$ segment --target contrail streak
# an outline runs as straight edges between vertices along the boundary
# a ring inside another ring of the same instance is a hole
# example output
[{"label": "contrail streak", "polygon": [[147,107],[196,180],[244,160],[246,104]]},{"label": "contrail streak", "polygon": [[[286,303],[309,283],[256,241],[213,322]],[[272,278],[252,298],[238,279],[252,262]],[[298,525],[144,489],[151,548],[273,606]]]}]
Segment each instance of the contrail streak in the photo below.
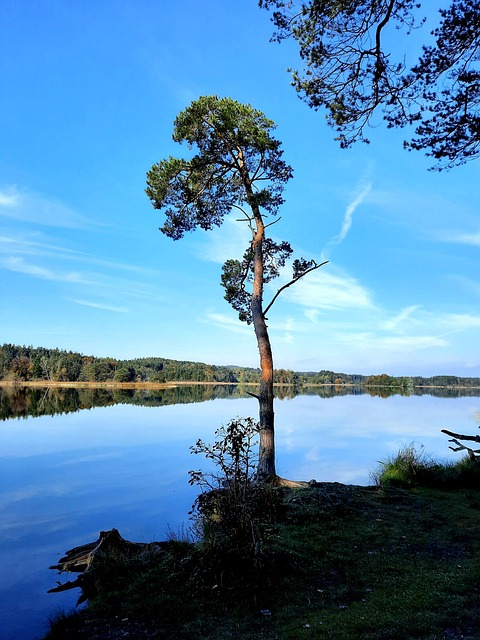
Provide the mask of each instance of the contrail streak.
[{"label": "contrail streak", "polygon": [[322,261],[328,259],[330,254],[334,247],[338,246],[346,237],[351,227],[352,223],[353,215],[355,211],[369,194],[371,190],[371,183],[362,183],[362,189],[355,198],[346,208],[341,227],[340,233],[335,236],[330,240],[328,242],[322,252],[321,257]]}]

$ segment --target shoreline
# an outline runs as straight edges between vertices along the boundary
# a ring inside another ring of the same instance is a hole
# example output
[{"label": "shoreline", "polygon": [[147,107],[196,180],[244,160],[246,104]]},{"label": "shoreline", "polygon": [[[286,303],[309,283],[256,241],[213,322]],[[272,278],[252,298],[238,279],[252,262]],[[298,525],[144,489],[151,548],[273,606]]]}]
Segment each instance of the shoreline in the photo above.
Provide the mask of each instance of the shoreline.
[{"label": "shoreline", "polygon": [[[103,382],[87,381],[63,381],[41,380],[20,381],[10,380],[0,380],[0,387],[17,388],[27,387],[38,388],[105,388],[133,390],[146,389],[163,390],[180,386],[193,386],[197,385],[208,386],[258,386],[260,382],[229,382],[207,381],[184,381],[152,382],[126,382],[107,381]],[[349,383],[338,384],[330,383],[305,383],[299,386],[304,388],[321,387],[383,389],[400,390],[395,387],[384,385],[368,385]],[[419,385],[412,388],[415,389],[445,389],[449,390],[480,389],[480,386],[444,385]],[[273,383],[277,387],[290,387],[295,385],[280,383]]]}]

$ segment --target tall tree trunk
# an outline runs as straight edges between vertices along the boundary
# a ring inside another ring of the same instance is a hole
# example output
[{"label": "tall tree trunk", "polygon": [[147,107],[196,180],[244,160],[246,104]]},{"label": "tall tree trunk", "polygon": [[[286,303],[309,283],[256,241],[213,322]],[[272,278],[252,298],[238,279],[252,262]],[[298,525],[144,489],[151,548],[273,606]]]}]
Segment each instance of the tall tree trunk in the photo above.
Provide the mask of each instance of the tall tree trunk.
[{"label": "tall tree trunk", "polygon": [[263,291],[264,275],[263,254],[264,224],[259,210],[254,208],[254,214],[257,226],[252,245],[254,256],[254,275],[253,292],[251,305],[253,322],[260,356],[261,380],[259,399],[259,413],[260,439],[258,473],[258,477],[263,479],[276,477],[274,436],[274,412],[273,373],[273,358],[266,320],[263,311]]}]

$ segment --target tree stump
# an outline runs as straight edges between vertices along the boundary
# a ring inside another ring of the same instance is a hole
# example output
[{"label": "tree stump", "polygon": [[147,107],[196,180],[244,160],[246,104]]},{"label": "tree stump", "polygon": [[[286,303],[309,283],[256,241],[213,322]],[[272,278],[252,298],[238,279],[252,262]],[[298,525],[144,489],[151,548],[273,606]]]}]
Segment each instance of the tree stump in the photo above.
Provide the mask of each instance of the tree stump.
[{"label": "tree stump", "polygon": [[65,583],[57,582],[57,586],[49,590],[48,593],[55,593],[77,588],[81,589],[82,593],[77,602],[77,606],[90,598],[95,591],[95,587],[90,579],[89,574],[98,555],[107,553],[113,550],[129,555],[137,554],[143,550],[162,551],[169,542],[136,543],[125,540],[115,528],[108,531],[101,531],[96,541],[76,547],[66,552],[65,556],[59,560],[58,564],[50,567],[51,570],[56,570],[60,573],[67,572],[80,574],[76,579]]}]

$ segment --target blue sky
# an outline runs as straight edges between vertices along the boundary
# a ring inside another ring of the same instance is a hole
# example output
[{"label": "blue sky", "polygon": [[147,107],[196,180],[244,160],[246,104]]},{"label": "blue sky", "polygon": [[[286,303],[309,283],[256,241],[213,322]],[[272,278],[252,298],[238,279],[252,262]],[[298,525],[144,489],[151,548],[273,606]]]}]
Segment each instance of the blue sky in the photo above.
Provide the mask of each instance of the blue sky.
[{"label": "blue sky", "polygon": [[480,376],[479,257],[479,161],[444,173],[428,172],[429,158],[402,150],[403,134],[379,126],[371,131],[372,144],[340,151],[323,113],[311,111],[294,93],[286,68],[297,64],[295,45],[269,43],[272,27],[267,13],[258,9],[256,0],[206,0],[164,1],[6,0],[0,19],[0,80],[2,85],[0,152],[0,341],[58,348],[117,358],[154,356],[257,367],[258,353],[252,328],[242,324],[225,301],[219,284],[222,261],[242,255],[246,238],[234,216],[213,232],[196,232],[175,243],[157,231],[164,221],[144,194],[146,170],[164,157],[186,153],[171,140],[173,119],[200,95],[216,94],[252,104],[277,123],[276,134],[294,171],[275,232],[306,258],[329,258],[329,264],[285,292],[268,315],[276,366],[301,370],[329,369],[346,372],[428,375],[445,374]]}]

